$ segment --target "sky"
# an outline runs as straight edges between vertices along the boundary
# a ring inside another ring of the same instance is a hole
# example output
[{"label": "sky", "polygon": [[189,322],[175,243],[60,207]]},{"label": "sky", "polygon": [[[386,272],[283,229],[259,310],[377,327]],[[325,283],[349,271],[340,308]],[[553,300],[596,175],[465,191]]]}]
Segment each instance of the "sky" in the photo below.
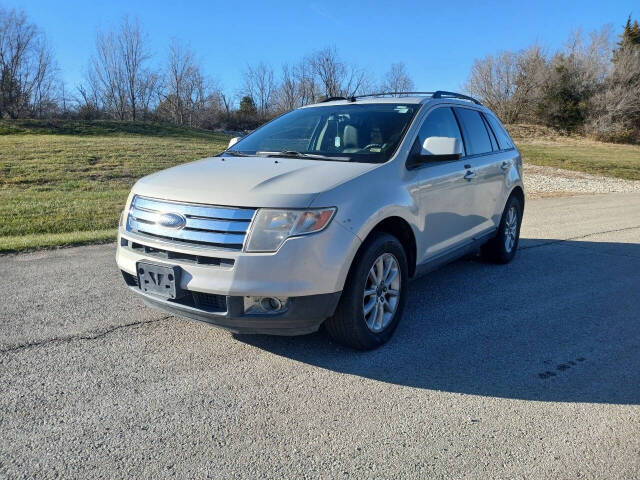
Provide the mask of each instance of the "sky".
[{"label": "sky", "polygon": [[618,34],[629,14],[640,19],[640,4],[636,0],[528,1],[420,1],[416,2],[354,1],[232,1],[192,0],[187,2],[156,0],[68,0],[0,0],[0,7],[24,9],[30,21],[37,24],[51,41],[62,76],[69,90],[81,82],[93,51],[97,32],[114,28],[125,14],[137,19],[147,34],[154,64],[162,66],[170,41],[174,37],[189,45],[196,52],[205,73],[229,93],[236,93],[242,83],[242,73],[248,65],[263,61],[277,68],[284,63],[295,63],[305,55],[326,46],[335,46],[343,59],[369,71],[375,79],[380,79],[393,62],[404,62],[417,90],[460,90],[475,59],[504,50],[517,50],[537,42],[552,52],[562,46],[573,29],[581,28],[588,32],[611,23]]}]

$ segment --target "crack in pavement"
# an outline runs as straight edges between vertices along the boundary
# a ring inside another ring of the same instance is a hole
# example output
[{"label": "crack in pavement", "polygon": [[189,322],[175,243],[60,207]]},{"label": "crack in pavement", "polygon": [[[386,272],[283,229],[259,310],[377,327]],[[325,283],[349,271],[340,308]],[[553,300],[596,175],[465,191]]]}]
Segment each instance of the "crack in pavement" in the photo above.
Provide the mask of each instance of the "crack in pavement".
[{"label": "crack in pavement", "polygon": [[[526,250],[570,241],[583,239],[595,235],[613,233],[635,229],[639,229],[640,225],[636,226],[622,228],[590,233],[574,237],[570,237],[565,239],[559,239],[551,240],[537,244],[528,246],[523,246],[518,248],[518,250]],[[526,239],[529,240],[534,241],[537,239]]]},{"label": "crack in pavement", "polygon": [[101,338],[113,332],[121,329],[159,322],[171,318],[173,315],[168,315],[155,319],[134,322],[127,324],[119,325],[100,331],[94,331],[93,333],[72,335],[64,337],[56,337],[33,342],[24,343],[0,350],[0,354],[12,353],[18,351],[34,347],[44,346],[53,343],[61,343],[79,340],[93,340]]}]

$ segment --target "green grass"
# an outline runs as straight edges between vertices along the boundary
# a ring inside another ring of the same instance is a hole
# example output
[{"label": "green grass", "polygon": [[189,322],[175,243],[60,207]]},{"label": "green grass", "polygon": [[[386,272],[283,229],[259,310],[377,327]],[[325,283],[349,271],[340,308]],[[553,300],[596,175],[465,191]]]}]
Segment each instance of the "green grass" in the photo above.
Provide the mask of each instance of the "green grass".
[{"label": "green grass", "polygon": [[523,156],[523,160],[528,163],[543,166],[547,166],[601,175],[634,180],[640,180],[640,145],[617,144],[594,141],[575,134],[570,136],[563,135],[549,128],[536,125],[507,125],[508,129]]},{"label": "green grass", "polygon": [[155,171],[217,153],[225,148],[229,137],[209,131],[146,123],[92,122],[59,121],[55,122],[22,121],[18,122],[0,122],[0,252],[64,245],[105,241],[114,238],[120,213],[130,189],[137,179]]},{"label": "green grass", "polygon": [[530,143],[526,141],[515,141],[525,162],[537,165],[553,167],[633,180],[640,180],[640,146],[598,143],[594,142],[587,142],[580,144],[569,143],[565,145],[552,143],[548,144],[542,143]]}]

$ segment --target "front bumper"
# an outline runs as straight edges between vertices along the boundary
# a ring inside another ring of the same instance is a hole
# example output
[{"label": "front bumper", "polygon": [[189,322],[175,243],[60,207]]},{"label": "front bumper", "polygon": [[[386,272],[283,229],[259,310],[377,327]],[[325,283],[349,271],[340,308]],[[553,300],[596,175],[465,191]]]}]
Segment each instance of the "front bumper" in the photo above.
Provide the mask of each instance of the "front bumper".
[{"label": "front bumper", "polygon": [[[342,290],[352,261],[361,243],[355,235],[336,222],[332,222],[324,231],[315,234],[290,238],[275,253],[248,253],[239,251],[221,250],[160,242],[154,239],[146,238],[120,230],[116,258],[120,270],[136,275],[136,262],[143,260],[163,264],[180,266],[183,272],[180,287],[187,290],[233,296],[257,296],[296,297],[338,292]],[[160,259],[122,245],[127,242],[135,242],[150,247],[163,249],[184,254],[217,257],[223,261],[217,265],[204,265],[178,259]]]},{"label": "front bumper", "polygon": [[136,286],[131,284],[127,273],[123,272],[130,290],[140,296],[148,306],[162,310],[174,315],[184,317],[203,322],[237,333],[246,334],[264,334],[289,336],[309,334],[317,331],[325,319],[333,315],[342,292],[289,298],[285,309],[281,313],[265,314],[244,314],[243,296],[222,296],[219,311],[208,311],[182,300],[167,300],[143,292]]}]

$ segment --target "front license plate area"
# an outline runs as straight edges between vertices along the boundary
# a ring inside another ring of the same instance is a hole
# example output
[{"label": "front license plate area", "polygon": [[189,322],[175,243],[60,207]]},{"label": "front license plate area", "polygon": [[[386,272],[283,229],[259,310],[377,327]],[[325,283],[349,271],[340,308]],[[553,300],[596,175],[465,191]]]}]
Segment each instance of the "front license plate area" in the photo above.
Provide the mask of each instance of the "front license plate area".
[{"label": "front license plate area", "polygon": [[171,266],[159,265],[141,261],[136,264],[137,268],[138,282],[139,287],[143,292],[153,294],[168,299],[177,299],[183,296],[183,292],[180,286],[180,279],[181,269],[177,266]]}]

